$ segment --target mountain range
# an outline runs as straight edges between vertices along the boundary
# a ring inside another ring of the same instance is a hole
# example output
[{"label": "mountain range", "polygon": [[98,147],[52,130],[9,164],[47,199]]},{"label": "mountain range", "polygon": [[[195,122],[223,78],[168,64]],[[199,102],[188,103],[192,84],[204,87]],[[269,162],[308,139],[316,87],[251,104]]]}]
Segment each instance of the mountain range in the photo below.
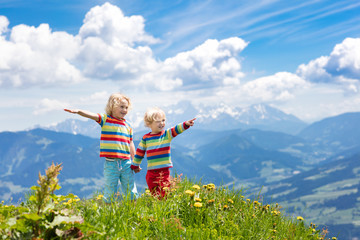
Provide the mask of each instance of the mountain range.
[{"label": "mountain range", "polygon": [[[325,119],[311,124],[307,124],[278,110],[265,105],[256,105],[249,107],[247,112],[243,109],[227,109],[224,104],[222,110],[216,107],[200,111],[187,102],[183,102],[178,106],[166,109],[168,126],[189,119],[194,115],[198,117],[196,125],[175,138],[172,143],[172,157],[174,165],[172,172],[200,181],[205,184],[212,183],[238,189],[244,189],[249,196],[255,198],[261,196],[264,202],[277,202],[283,206],[288,214],[301,215],[307,220],[328,227],[330,231],[340,239],[352,239],[360,236],[359,200],[360,178],[360,132],[357,128],[360,117],[360,113],[347,113]],[[43,172],[52,162],[64,164],[59,178],[61,187],[58,194],[74,193],[81,197],[88,197],[103,189],[103,160],[98,157],[99,143],[98,137],[100,128],[94,121],[68,120],[49,129],[34,129],[26,131],[0,133],[0,196],[1,200],[17,202],[23,199],[30,186],[36,185],[39,172]],[[141,191],[145,188],[146,160],[144,159],[141,172],[136,175],[136,183]],[[134,141],[136,145],[147,130],[139,125],[135,128]],[[292,126],[291,130],[279,131],[277,126]],[[168,109],[179,109],[176,113]]]},{"label": "mountain range", "polygon": [[[285,113],[277,109],[265,104],[258,104],[243,108],[237,107],[233,108],[221,102],[218,106],[207,106],[195,107],[188,101],[181,101],[178,104],[162,108],[166,114],[167,125],[171,126],[183,121],[196,117],[197,129],[202,129],[206,130],[219,131],[237,129],[249,129],[254,128],[262,130],[268,130],[292,134],[296,134],[309,125],[293,115]],[[69,119],[52,126],[42,128],[59,132],[67,132],[75,134],[80,134],[91,137],[98,138],[100,130],[97,123],[92,120],[85,120],[81,117],[74,119]],[[135,132],[148,131],[143,124],[143,115],[138,112],[129,112],[127,118],[131,122]]]}]

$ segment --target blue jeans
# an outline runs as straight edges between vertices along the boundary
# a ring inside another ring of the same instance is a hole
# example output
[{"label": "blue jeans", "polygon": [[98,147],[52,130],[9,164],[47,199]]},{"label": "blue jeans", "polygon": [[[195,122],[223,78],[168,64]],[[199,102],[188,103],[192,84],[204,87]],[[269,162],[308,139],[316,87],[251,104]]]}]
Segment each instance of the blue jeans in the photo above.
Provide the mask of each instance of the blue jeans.
[{"label": "blue jeans", "polygon": [[112,159],[115,161],[105,160],[104,167],[104,176],[105,184],[104,197],[105,201],[109,203],[113,199],[117,197],[119,179],[121,184],[122,194],[126,196],[129,192],[132,200],[136,199],[138,196],[136,185],[134,179],[134,171],[130,168],[131,164],[131,160]]}]

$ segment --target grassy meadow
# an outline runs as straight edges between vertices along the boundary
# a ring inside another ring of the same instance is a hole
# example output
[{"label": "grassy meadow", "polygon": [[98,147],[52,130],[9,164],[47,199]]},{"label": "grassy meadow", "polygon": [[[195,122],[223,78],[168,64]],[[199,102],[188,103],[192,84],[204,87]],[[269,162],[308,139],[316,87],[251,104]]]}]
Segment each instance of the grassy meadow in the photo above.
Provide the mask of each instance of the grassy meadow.
[{"label": "grassy meadow", "polygon": [[38,186],[33,186],[25,201],[16,206],[0,203],[0,239],[134,239],[253,239],[260,240],[277,239],[281,240],[288,239],[336,239],[336,237],[330,237],[327,229],[319,229],[315,223],[309,223],[300,216],[290,217],[285,214],[279,204],[263,204],[257,195],[252,198],[246,198],[244,190],[235,190],[226,188],[209,183],[195,182],[180,175],[172,179],[171,186],[167,189],[168,193],[165,199],[155,198],[147,190],[135,201],[131,201],[128,197],[108,204],[104,203],[102,194],[95,194],[91,199],[80,199],[72,194],[65,196],[56,195],[55,191],[59,188],[57,176],[62,169],[61,165],[52,165],[46,171],[45,175],[39,175]]}]

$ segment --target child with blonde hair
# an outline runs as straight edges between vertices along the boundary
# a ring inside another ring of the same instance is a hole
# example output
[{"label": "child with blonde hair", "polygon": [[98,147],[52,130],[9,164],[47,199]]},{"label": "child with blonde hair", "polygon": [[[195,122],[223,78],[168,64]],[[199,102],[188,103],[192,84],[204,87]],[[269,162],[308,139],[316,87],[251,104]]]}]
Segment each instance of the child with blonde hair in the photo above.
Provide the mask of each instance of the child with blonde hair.
[{"label": "child with blonde hair", "polygon": [[145,126],[150,128],[152,131],[144,135],[138,147],[131,167],[135,172],[139,172],[141,170],[140,165],[146,153],[147,156],[147,169],[146,180],[149,189],[154,196],[164,197],[166,193],[163,187],[168,187],[170,183],[170,170],[173,166],[171,159],[170,146],[171,141],[177,136],[182,133],[190,127],[194,125],[196,118],[186,121],[164,131],[166,119],[164,111],[157,107],[149,109],[144,116],[144,120]]},{"label": "child with blonde hair", "polygon": [[109,203],[117,193],[119,180],[121,184],[123,194],[127,194],[130,190],[131,199],[135,200],[138,196],[136,185],[134,181],[134,173],[131,168],[131,159],[133,159],[135,152],[135,147],[133,141],[133,130],[131,124],[124,118],[131,106],[131,102],[128,97],[120,93],[114,93],[109,98],[105,110],[106,114],[93,113],[89,111],[77,109],[64,109],[65,111],[95,120],[101,127],[100,148],[100,157],[105,157],[104,168],[104,174],[105,186],[104,195],[105,201]]}]

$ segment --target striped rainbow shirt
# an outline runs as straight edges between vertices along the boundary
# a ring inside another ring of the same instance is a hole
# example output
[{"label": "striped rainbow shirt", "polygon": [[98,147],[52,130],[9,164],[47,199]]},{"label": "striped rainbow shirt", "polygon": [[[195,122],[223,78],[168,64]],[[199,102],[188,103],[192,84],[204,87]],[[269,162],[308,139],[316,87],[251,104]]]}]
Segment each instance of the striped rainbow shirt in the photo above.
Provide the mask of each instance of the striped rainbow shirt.
[{"label": "striped rainbow shirt", "polygon": [[173,166],[171,159],[170,148],[170,144],[173,138],[180,134],[190,127],[184,122],[173,127],[163,131],[157,134],[148,133],[144,135],[138,147],[132,164],[139,167],[146,153],[147,156],[147,170],[151,170],[165,168],[169,168]]},{"label": "striped rainbow shirt", "polygon": [[130,159],[130,143],[133,139],[133,131],[131,126],[129,122],[124,119],[119,120],[111,116],[106,114],[101,114],[103,115],[98,114],[99,118],[98,122],[101,127],[100,150],[100,157],[117,158],[126,159]]}]

